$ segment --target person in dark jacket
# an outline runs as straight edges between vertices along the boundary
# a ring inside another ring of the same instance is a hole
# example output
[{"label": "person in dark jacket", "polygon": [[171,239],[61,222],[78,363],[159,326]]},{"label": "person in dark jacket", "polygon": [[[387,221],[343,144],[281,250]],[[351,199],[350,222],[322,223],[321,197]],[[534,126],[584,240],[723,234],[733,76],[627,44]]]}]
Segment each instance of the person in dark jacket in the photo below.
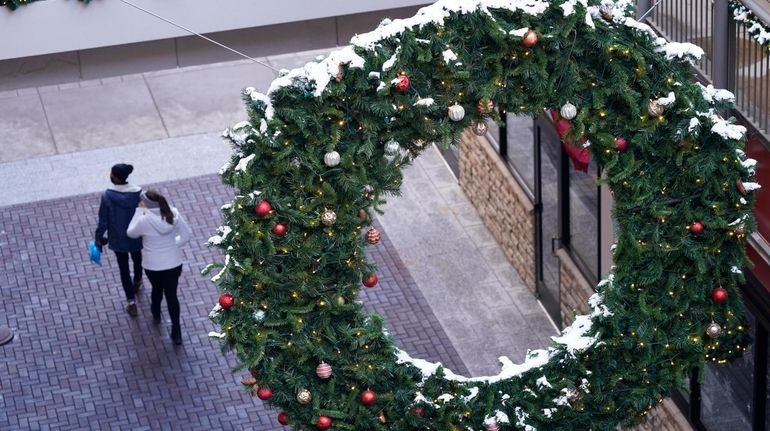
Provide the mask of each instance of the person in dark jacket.
[{"label": "person in dark jacket", "polygon": [[[102,193],[100,202],[98,226],[95,232],[95,242],[100,248],[106,244],[115,253],[119,268],[121,281],[127,302],[126,311],[134,318],[137,314],[137,307],[135,301],[135,294],[142,286],[142,239],[129,238],[126,233],[128,226],[140,200],[141,187],[127,183],[127,179],[133,170],[133,165],[119,163],[113,166],[111,170],[110,179],[113,185]],[[129,255],[133,263],[133,282],[129,270]],[[108,237],[104,237],[106,231]]]}]

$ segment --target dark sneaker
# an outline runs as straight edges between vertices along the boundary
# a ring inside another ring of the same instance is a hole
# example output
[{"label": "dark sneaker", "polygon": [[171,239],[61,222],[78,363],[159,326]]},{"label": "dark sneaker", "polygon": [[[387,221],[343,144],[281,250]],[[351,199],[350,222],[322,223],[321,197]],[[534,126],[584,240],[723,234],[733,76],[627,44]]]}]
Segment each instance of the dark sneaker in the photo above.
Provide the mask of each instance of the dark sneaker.
[{"label": "dark sneaker", "polygon": [[180,332],[175,332],[177,333],[172,333],[171,337],[175,345],[182,345],[182,337]]},{"label": "dark sneaker", "polygon": [[127,305],[126,310],[129,315],[133,317],[136,317],[138,314],[137,307],[135,303],[132,303]]},{"label": "dark sneaker", "polygon": [[142,279],[140,279],[135,281],[134,282],[134,292],[137,293],[140,291],[143,285]]},{"label": "dark sneaker", "polygon": [[154,315],[153,313],[153,321],[156,325],[161,323],[161,317],[158,313],[158,315]]}]

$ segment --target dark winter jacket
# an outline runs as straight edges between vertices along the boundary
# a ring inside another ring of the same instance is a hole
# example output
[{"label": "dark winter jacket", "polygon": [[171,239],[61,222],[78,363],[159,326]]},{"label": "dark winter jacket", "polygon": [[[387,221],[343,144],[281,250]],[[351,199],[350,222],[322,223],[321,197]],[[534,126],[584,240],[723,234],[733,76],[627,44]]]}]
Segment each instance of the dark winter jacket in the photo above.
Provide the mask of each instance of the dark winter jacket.
[{"label": "dark winter jacket", "polygon": [[[138,251],[142,249],[142,238],[135,239],[129,238],[126,233],[129,224],[139,203],[141,188],[134,185],[126,184],[113,186],[102,193],[99,214],[98,226],[95,232],[95,238],[97,242],[103,244],[107,242],[110,249],[121,252]],[[105,231],[108,237],[104,239]]]}]

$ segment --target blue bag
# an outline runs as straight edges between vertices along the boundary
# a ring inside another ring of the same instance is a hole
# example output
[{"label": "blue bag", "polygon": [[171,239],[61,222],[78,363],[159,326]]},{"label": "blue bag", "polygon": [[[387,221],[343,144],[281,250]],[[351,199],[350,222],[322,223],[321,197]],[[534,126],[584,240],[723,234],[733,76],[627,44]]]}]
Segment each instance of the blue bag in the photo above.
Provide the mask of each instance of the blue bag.
[{"label": "blue bag", "polygon": [[89,242],[89,250],[90,260],[97,264],[97,265],[101,266],[101,252],[99,248],[95,243],[93,240]]}]

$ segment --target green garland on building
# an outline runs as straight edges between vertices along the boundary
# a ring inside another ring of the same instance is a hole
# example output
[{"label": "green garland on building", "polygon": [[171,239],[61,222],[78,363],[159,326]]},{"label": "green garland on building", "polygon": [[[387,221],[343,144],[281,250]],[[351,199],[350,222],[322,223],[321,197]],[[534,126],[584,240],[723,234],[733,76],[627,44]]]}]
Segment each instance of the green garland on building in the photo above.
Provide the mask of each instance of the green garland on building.
[{"label": "green garland on building", "polygon": [[[10,8],[8,9],[14,10],[21,6],[29,4],[40,0],[0,0],[0,7],[4,6]],[[88,3],[92,0],[77,0],[84,3]]]},{"label": "green garland on building", "polygon": [[770,47],[770,24],[766,23],[761,20],[752,12],[741,3],[737,1],[729,1],[729,7],[733,15],[735,22],[744,26],[745,26],[750,36],[761,46],[766,47]]},{"label": "green garland on building", "polygon": [[[744,282],[745,238],[756,228],[752,215],[754,162],[742,153],[745,129],[719,116],[732,108],[732,94],[692,82],[691,59],[703,54],[695,45],[664,42],[648,26],[635,22],[630,2],[587,6],[580,0],[445,0],[423,9],[413,19],[384,21],[376,31],[353,38],[353,45],[275,79],[266,96],[248,88],[244,94],[250,118],[224,132],[236,151],[220,175],[239,192],[222,210],[224,222],[209,242],[225,252],[225,262],[208,267],[222,295],[209,316],[221,329],[210,336],[221,339],[223,351],[235,351],[241,369],[252,372],[242,383],[259,397],[280,410],[279,421],[299,429],[386,430],[607,429],[644,420],[648,412],[684,382],[689,371],[707,361],[723,362],[744,352],[748,339],[738,286]],[[531,351],[522,365],[503,359],[501,375],[469,379],[396,349],[381,317],[366,313],[356,297],[361,286],[377,288],[376,267],[366,259],[365,247],[376,247],[378,234],[368,228],[387,195],[399,193],[403,167],[433,142],[451,146],[468,126],[481,135],[489,118],[499,120],[498,112],[537,116],[553,106],[571,126],[568,141],[583,142],[602,169],[614,196],[616,229],[615,265],[590,299],[591,314],[580,317],[545,349]]]}]

